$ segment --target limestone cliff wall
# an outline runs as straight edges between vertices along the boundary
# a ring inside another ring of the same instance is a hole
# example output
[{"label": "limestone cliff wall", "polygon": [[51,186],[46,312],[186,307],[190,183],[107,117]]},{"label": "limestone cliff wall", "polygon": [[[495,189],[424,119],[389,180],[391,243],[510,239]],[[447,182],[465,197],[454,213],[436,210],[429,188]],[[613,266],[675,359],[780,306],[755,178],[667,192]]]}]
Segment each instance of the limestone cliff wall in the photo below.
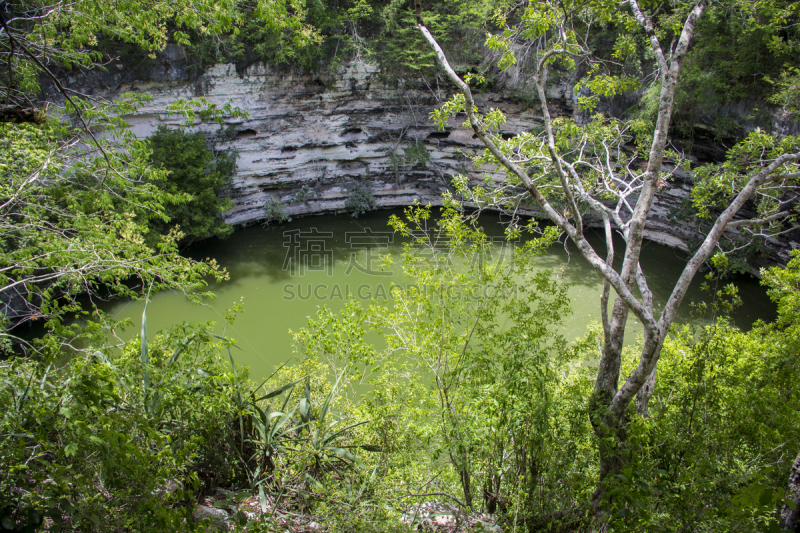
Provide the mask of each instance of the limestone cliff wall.
[{"label": "limestone cliff wall", "polygon": [[[236,206],[224,215],[230,224],[251,224],[263,219],[268,198],[282,201],[289,216],[341,211],[356,181],[367,179],[380,207],[408,205],[416,200],[437,205],[453,174],[469,174],[473,180],[484,180],[487,170],[475,171],[463,154],[484,148],[468,128],[461,127],[462,118],[451,122],[445,131],[437,131],[428,116],[438,103],[450,96],[444,88],[422,84],[412,89],[386,84],[377,67],[356,61],[324,74],[279,71],[258,63],[238,72],[234,65],[216,65],[192,80],[187,76],[180,48],[168,49],[161,64],[151,65],[143,80],[132,80],[128,72],[113,72],[97,82],[108,96],[125,92],[147,92],[154,101],[128,120],[136,134],[145,137],[160,124],[176,124],[179,120],[164,113],[165,106],[177,98],[204,97],[220,105],[229,101],[250,113],[249,119],[230,121],[223,131],[215,125],[202,126],[220,150],[235,150],[239,152],[238,169],[229,194]],[[680,172],[656,200],[648,223],[647,238],[685,250],[698,237],[689,225],[676,223],[673,216],[691,191],[691,174]],[[500,108],[508,118],[503,134],[514,134],[534,128],[542,122],[535,110],[518,104],[510,91],[477,94],[478,106]],[[573,114],[572,88],[566,80],[550,88],[555,114]],[[788,238],[769,242],[772,257],[767,262],[786,262],[789,250],[800,245]],[[417,142],[423,143],[431,157],[425,164],[407,162],[404,151]]]},{"label": "limestone cliff wall", "polygon": [[[443,132],[438,131],[428,117],[439,101],[450,96],[443,91],[398,88],[384,83],[377,68],[363,62],[352,62],[327,75],[299,74],[273,70],[263,65],[253,65],[239,75],[233,65],[216,65],[194,81],[133,82],[120,85],[114,92],[147,92],[153,99],[152,103],[127,119],[138,136],[147,136],[160,124],[177,123],[177,118],[164,114],[165,106],[175,99],[202,96],[220,105],[230,100],[250,114],[249,120],[229,122],[227,131],[220,131],[216,125],[203,126],[219,150],[235,149],[239,152],[238,167],[230,195],[236,205],[225,217],[230,224],[250,223],[264,218],[264,205],[270,197],[283,202],[289,215],[345,210],[345,202],[356,180],[368,179],[379,206],[407,205],[414,201],[437,203],[451,174],[471,172],[465,156],[458,152],[480,150],[482,146],[472,133],[454,122]],[[501,108],[510,117],[505,130],[509,135],[533,128],[540,120],[534,113],[510,102],[503,94],[490,93],[481,96],[482,105]],[[407,162],[404,151],[416,143],[423,143],[431,158],[424,164]],[[302,200],[297,197],[305,186],[309,191]]]}]

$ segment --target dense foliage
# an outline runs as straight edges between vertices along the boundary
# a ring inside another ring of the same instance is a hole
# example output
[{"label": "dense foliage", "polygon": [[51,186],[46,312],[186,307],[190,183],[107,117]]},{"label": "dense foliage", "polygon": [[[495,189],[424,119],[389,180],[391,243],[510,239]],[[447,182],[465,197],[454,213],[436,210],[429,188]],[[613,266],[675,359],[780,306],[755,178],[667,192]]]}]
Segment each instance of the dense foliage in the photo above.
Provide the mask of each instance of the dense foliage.
[{"label": "dense foliage", "polygon": [[[395,229],[418,240],[410,241],[401,263],[412,284],[394,289],[389,306],[349,304],[339,315],[322,308],[294,338],[300,363],[255,386],[229,356],[231,342],[208,334],[209,325],[182,326],[148,340],[147,331],[119,350],[108,347],[101,330],[90,328],[83,336],[86,354],[59,364],[59,345],[43,340],[39,360],[11,359],[2,366],[4,412],[2,438],[4,528],[42,522],[53,530],[90,530],[97,521],[115,530],[146,531],[158,527],[180,530],[203,526],[189,519],[195,497],[218,485],[238,490],[224,505],[235,514],[243,502],[253,502],[260,518],[236,517],[247,531],[273,523],[285,508],[319,522],[330,531],[403,530],[398,511],[434,495],[460,508],[493,512],[504,528],[590,528],[595,519],[582,505],[591,494],[600,461],[588,412],[599,332],[596,328],[570,346],[558,334],[560,318],[569,312],[564,285],[550,271],[536,267],[536,258],[557,236],[551,229],[511,254],[488,242],[474,222],[453,209],[434,221],[429,209],[414,209],[393,222]],[[775,268],[764,276],[780,309],[778,320],[744,333],[718,320],[696,331],[681,329],[666,343],[649,417],[632,424],[626,450],[631,463],[610,485],[605,520],[611,531],[760,531],[775,527],[775,511],[783,505],[786,473],[800,438],[797,360],[795,356],[796,300],[800,254],[784,269]],[[725,288],[726,298],[708,309],[724,310],[735,289]],[[627,351],[625,366],[635,361],[635,350]]]},{"label": "dense foliage", "polygon": [[[235,168],[235,155],[211,152],[202,135],[161,129],[148,141],[135,138],[120,117],[134,113],[145,99],[127,95],[114,102],[95,101],[62,84],[64,71],[101,68],[99,40],[113,39],[155,54],[171,39],[190,48],[199,61],[263,61],[312,69],[354,56],[380,61],[390,77],[431,83],[439,75],[417,24],[425,23],[480,88],[511,67],[582,78],[577,99],[583,110],[597,109],[603,98],[643,88],[637,120],[631,123],[599,115],[555,121],[546,143],[535,131],[508,140],[497,134],[504,118],[497,110],[481,116],[476,132],[494,138],[501,148],[473,159],[478,166],[511,156],[531,172],[564,219],[574,220],[585,210],[557,177],[570,167],[584,191],[612,182],[601,199],[623,198],[644,183],[661,188],[661,166],[645,179],[637,169],[662,118],[662,82],[649,80],[656,63],[647,41],[676,39],[688,11],[702,4],[641,2],[658,22],[650,34],[614,1],[517,3],[452,0],[435,3],[415,21],[410,3],[384,0],[231,3],[190,0],[166,3],[72,1],[0,3],[0,85],[0,289],[5,327],[28,320],[48,320],[47,333],[32,341],[0,363],[0,527],[4,531],[180,531],[212,528],[191,518],[199,500],[221,486],[231,490],[219,505],[232,511],[231,527],[251,531],[279,529],[281,517],[296,516],[331,531],[408,531],[400,515],[413,504],[436,498],[469,512],[488,511],[505,530],[772,532],[799,497],[785,492],[787,474],[800,445],[799,319],[800,255],[763,275],[780,312],[777,320],[742,333],[724,320],[737,291],[729,285],[711,293],[712,318],[693,328],[676,328],[664,339],[648,414],[627,404],[616,426],[609,425],[596,386],[607,325],[589,325],[585,337],[569,345],[559,334],[560,321],[569,311],[566,288],[555,273],[538,267],[538,256],[559,237],[554,227],[509,225],[506,237],[535,236],[505,257],[450,195],[438,220],[429,208],[415,207],[391,224],[409,243],[400,261],[411,284],[393,288],[388,305],[350,303],[337,315],[323,307],[294,338],[298,362],[255,385],[234,362],[234,341],[210,332],[214,324],[185,324],[148,338],[145,316],[139,339],[116,346],[114,323],[99,313],[78,313],[87,321],[64,326],[80,294],[101,292],[139,298],[144,290],[178,289],[197,298],[207,275],[224,277],[214,263],[197,263],[178,254],[178,241],[230,233],[218,215],[230,204],[218,197]],[[797,50],[797,1],[715,1],[697,28],[702,37],[688,52],[676,96],[678,128],[690,133],[708,106],[767,95],[788,112],[797,112],[797,69],[782,69]],[[766,222],[795,222],[796,206],[785,196],[799,177],[782,154],[798,147],[798,139],[754,132],[733,148],[726,163],[699,169],[691,200],[700,219],[724,212],[765,168],[780,178],[748,205]],[[515,209],[528,199],[512,175],[500,189],[453,182],[472,204]],[[185,116],[187,126],[239,112],[196,99],[167,108]],[[623,346],[620,337],[617,381],[638,371],[641,340]],[[595,54],[596,62],[538,60],[532,44],[564,46],[566,55]],[[463,94],[442,106],[432,117],[443,127],[451,116],[474,113]],[[347,203],[357,214],[375,206],[368,184],[357,183]],[[285,220],[284,204],[272,198],[263,206],[267,220]],[[405,159],[423,165],[430,155],[416,142]],[[714,116],[720,135],[738,128]],[[712,266],[722,268],[728,260],[717,255]],[[623,331],[628,308],[619,306]],[[679,153],[665,152],[677,167]]]},{"label": "dense foliage", "polygon": [[[74,297],[84,291],[108,290],[127,296],[136,296],[137,290],[128,280],[132,277],[139,278],[139,284],[155,284],[156,288],[177,288],[190,292],[204,287],[202,277],[207,274],[222,275],[213,265],[198,264],[177,255],[178,234],[166,232],[145,242],[148,226],[132,214],[138,211],[146,213],[155,220],[165,220],[165,205],[182,201],[181,197],[161,190],[153,183],[164,179],[164,171],[148,167],[148,145],[123,131],[119,142],[104,143],[108,160],[93,149],[75,147],[81,135],[52,120],[42,124],[0,124],[2,200],[0,207],[2,230],[0,289],[4,319],[12,324],[57,317],[64,311],[75,308]],[[130,104],[119,102],[95,118],[96,128],[113,119],[109,113],[131,110]]]},{"label": "dense foliage", "polygon": [[[770,125],[767,115],[770,104],[778,104],[791,114],[797,109],[797,77],[791,69],[800,41],[797,32],[800,4],[793,0],[754,3],[747,0],[732,0],[712,4],[699,24],[702,41],[692,47],[683,70],[681,87],[676,96],[674,127],[684,139],[703,138],[740,139],[748,119]],[[385,76],[414,83],[420,77],[431,86],[434,79],[444,82],[435,67],[435,56],[416,30],[412,3],[383,0],[316,0],[306,2],[296,9],[297,25],[279,32],[255,21],[245,9],[241,25],[220,41],[206,39],[197,33],[191,49],[198,69],[215,62],[233,62],[242,67],[257,61],[284,68],[295,66],[318,72],[355,57],[378,62]],[[457,0],[424,3],[425,22],[459,68],[483,73],[489,82],[500,75],[505,55],[488,53],[482,47],[487,35],[498,37],[512,35],[526,17],[525,4],[496,1],[479,3]],[[588,16],[576,31],[585,35],[593,53],[609,59],[607,66],[617,73],[631,76],[642,87],[623,104],[629,114],[655,121],[654,99],[660,88],[654,73],[654,58],[644,45],[647,37],[631,17]],[[664,4],[664,17],[675,23],[686,11],[681,5]],[[524,51],[517,66],[527,75],[532,67]],[[536,97],[524,88],[515,88],[522,102]],[[598,64],[582,64],[581,71],[596,69]],[[559,68],[554,74],[556,79],[570,75]],[[744,108],[753,111],[749,118],[741,113]]]},{"label": "dense foliage", "polygon": [[[684,72],[681,92],[676,98],[676,126],[689,134],[697,123],[715,126],[717,136],[742,136],[744,125],[732,119],[730,109],[742,100],[754,102],[754,113],[766,113],[764,94],[771,94],[774,90],[770,85],[771,78],[778,78],[793,64],[800,45],[800,36],[797,32],[797,20],[800,15],[800,3],[788,0],[778,0],[758,4],[747,1],[738,1],[713,4],[703,18],[698,29],[705,38],[690,52]],[[784,98],[782,104],[794,100]]]},{"label": "dense foliage", "polygon": [[[110,7],[105,2],[77,2],[68,3],[10,2],[2,3],[0,43],[4,51],[0,58],[0,79],[2,163],[0,167],[0,219],[3,225],[0,288],[3,327],[33,320],[60,319],[66,311],[79,309],[73,300],[80,293],[110,292],[135,298],[145,286],[154,290],[173,289],[196,295],[205,285],[205,276],[225,277],[214,263],[199,263],[180,256],[176,247],[181,235],[171,230],[151,236],[150,225],[166,224],[168,206],[177,206],[189,198],[161,188],[167,173],[150,165],[150,146],[130,132],[121,116],[133,114],[149,98],[145,95],[121,95],[115,102],[88,98],[63,83],[60,74],[71,69],[102,68],[96,46],[100,37],[112,37],[152,54],[163,48],[169,37],[180,38],[182,28],[210,34],[230,30],[234,16],[233,4],[222,2],[181,2],[174,4],[128,2]],[[168,106],[168,112],[182,114],[189,123],[240,113],[229,105],[218,106],[202,100],[177,101]],[[3,332],[4,350],[11,335]]]},{"label": "dense foliage", "polygon": [[[253,9],[244,7],[241,25],[218,41],[210,41],[198,33],[193,40],[189,52],[198,70],[217,62],[231,62],[244,66],[260,61],[279,68],[301,67],[314,72],[336,67],[343,62],[357,58],[380,63],[384,75],[393,80],[403,79],[406,83],[415,83],[419,76],[436,77],[434,56],[425,46],[413,23],[413,14],[407,3],[393,0],[310,0],[297,4],[295,14],[298,26],[290,26],[279,32],[252,19]],[[493,8],[493,4],[479,5],[461,0],[449,0],[431,4],[428,20],[438,37],[445,43],[462,44],[452,49],[474,64],[480,63],[481,25]]]},{"label": "dense foliage", "polygon": [[217,340],[200,325],[177,327],[149,341],[131,342],[119,351],[101,347],[106,343],[101,329],[88,329],[82,340],[98,348],[62,364],[59,344],[43,339],[37,359],[13,358],[4,362],[1,369],[3,385],[0,396],[4,409],[0,430],[0,518],[5,531],[35,531],[44,523],[50,531],[86,531],[101,527],[107,531],[185,530],[188,526],[186,519],[191,513],[191,495],[202,486],[201,469],[225,471],[227,443],[221,438],[235,411],[232,392],[245,383],[246,373],[234,374],[218,352],[227,342]]},{"label": "dense foliage", "polygon": [[[687,86],[683,74],[688,52],[704,37],[698,30],[709,3],[704,0],[673,3],[668,11],[631,0],[627,0],[621,12],[613,2],[578,3],[543,0],[526,4],[517,25],[500,36],[488,35],[487,46],[501,54],[501,68],[511,69],[525,50],[533,69],[529,81],[536,94],[543,122],[542,130],[521,133],[508,140],[498,133],[506,118],[499,109],[479,109],[470,84],[476,76],[460,76],[425,23],[421,1],[415,1],[417,25],[458,93],[431,115],[441,129],[461,111],[467,115],[466,125],[487,149],[475,162],[500,166],[506,172],[501,186],[493,187],[490,180],[480,187],[470,187],[466,178],[458,178],[458,192],[472,202],[514,212],[523,201],[532,201],[569,239],[604,279],[604,291],[599,300],[603,332],[596,351],[599,358],[587,407],[598,455],[597,481],[588,505],[595,520],[608,521],[613,516],[628,516],[637,499],[624,500],[618,479],[632,480],[633,466],[643,456],[636,446],[637,426],[650,420],[649,403],[658,386],[658,363],[667,352],[668,336],[691,281],[708,261],[718,267],[727,261],[724,254],[736,248],[730,237],[768,235],[797,230],[795,205],[800,154],[796,138],[754,132],[729,152],[729,162],[719,167],[709,165],[697,172],[693,199],[700,216],[714,220],[676,280],[663,307],[655,307],[647,275],[638,264],[649,216],[669,174],[682,166],[683,155],[668,149],[679,90]],[[554,64],[559,64],[578,79],[578,106],[585,111],[597,110],[601,96],[612,97],[636,87],[640,81],[613,61],[641,49],[653,55],[657,90],[654,122],[614,120],[598,113],[585,121],[553,116],[546,81]],[[592,49],[593,37],[580,29],[599,22],[616,22],[642,32],[609,57]],[[593,245],[585,238],[590,216],[603,221],[605,249]],[[643,338],[633,352],[626,344],[626,325],[631,315],[643,326]],[[759,500],[767,507],[774,494],[779,502],[784,495],[766,491]],[[637,165],[626,164],[633,135]],[[720,203],[709,209],[714,193],[705,197],[703,192],[715,187]],[[616,230],[625,242],[619,253],[612,237]],[[758,206],[755,214],[742,210],[751,201]],[[646,523],[646,518],[635,517],[633,524]],[[786,500],[788,508],[797,502]]]},{"label": "dense foliage", "polygon": [[375,209],[375,198],[368,181],[366,180],[355,182],[349,195],[345,202],[345,206],[356,219],[359,215]]},{"label": "dense foliage", "polygon": [[[435,479],[435,487],[418,491],[450,494],[455,505],[498,513],[505,527],[591,529],[593,516],[584,514],[599,464],[595,435],[588,416],[599,331],[593,326],[586,337],[568,348],[553,327],[567,309],[562,286],[545,271],[535,271],[535,255],[554,236],[547,234],[509,262],[480,259],[481,235],[452,212],[439,221],[438,229],[405,253],[405,273],[415,281],[414,289],[393,291],[390,309],[373,304],[367,311],[353,304],[337,317],[323,310],[297,338],[305,356],[326,363],[355,383],[372,383],[355,408],[382,413],[365,431],[378,431],[369,438],[391,450],[378,491],[402,499],[406,485],[424,487]],[[785,503],[785,479],[800,440],[797,358],[786,358],[785,332],[763,324],[745,334],[719,318],[706,327],[678,330],[665,346],[650,417],[632,424],[624,452],[630,464],[609,483],[603,521],[614,531],[777,531],[776,513]],[[783,284],[771,294],[782,308],[794,295],[785,278],[796,279],[797,258],[784,270],[775,268],[766,275],[768,285]],[[400,231],[420,230],[429,212],[411,211],[408,222],[394,222]],[[736,290],[727,286],[711,308],[723,311]],[[366,343],[367,331],[381,331],[386,345]],[[635,346],[626,351],[625,369],[635,362]],[[436,246],[443,240],[449,243],[449,253]],[[782,313],[777,323],[794,322]]]},{"label": "dense foliage", "polygon": [[179,204],[168,206],[164,213],[169,217],[168,223],[157,219],[149,223],[154,231],[164,235],[171,228],[177,226],[186,239],[195,240],[215,236],[223,238],[231,234],[233,230],[220,216],[234,205],[228,198],[221,199],[219,195],[226,190],[236,169],[236,153],[214,153],[207,145],[206,137],[201,133],[192,134],[180,129],[171,130],[162,126],[147,139],[151,149],[150,162],[154,168],[168,170],[165,180],[154,183],[160,190],[175,196],[188,195],[190,199]]}]

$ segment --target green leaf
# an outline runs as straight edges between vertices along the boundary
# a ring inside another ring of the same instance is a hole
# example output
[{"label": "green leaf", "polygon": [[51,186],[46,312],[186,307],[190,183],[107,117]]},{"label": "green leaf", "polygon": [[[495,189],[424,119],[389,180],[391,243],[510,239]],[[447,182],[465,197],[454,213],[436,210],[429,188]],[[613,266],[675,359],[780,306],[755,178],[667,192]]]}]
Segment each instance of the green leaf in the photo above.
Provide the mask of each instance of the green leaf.
[{"label": "green leaf", "polygon": [[273,377],[291,361],[295,357],[292,356],[280,365],[265,379],[262,382],[259,386],[255,387],[255,390],[257,390],[264,386],[269,380]]},{"label": "green leaf", "polygon": [[79,446],[75,443],[68,443],[64,448],[64,452],[65,456],[69,457],[73,456],[77,453],[78,447]]},{"label": "green leaf", "polygon": [[236,366],[235,364],[229,347],[227,351],[228,351],[231,369],[235,377],[237,374]]},{"label": "green leaf", "polygon": [[298,411],[300,415],[302,421],[306,424],[310,422],[311,403],[309,398],[310,394],[308,391],[308,381],[306,387],[306,397],[300,399],[298,403]]},{"label": "green leaf", "polygon": [[317,480],[307,473],[304,473],[303,478],[318,490],[320,491],[324,491],[324,486]]},{"label": "green leaf", "polygon": [[267,502],[265,494],[263,485],[259,485],[259,496],[260,506],[262,514],[265,514],[267,511]]},{"label": "green leaf", "polygon": [[356,459],[354,455],[346,449],[338,447],[328,447],[326,449],[346,461],[351,462],[355,462]]},{"label": "green leaf", "polygon": [[327,397],[320,412],[320,416],[319,423],[323,425],[329,407],[344,374],[344,371],[338,378]]},{"label": "green leaf", "polygon": [[309,376],[305,376],[266,394],[254,400],[254,401],[259,402],[268,399],[272,398],[281,394],[287,390],[294,387],[295,385],[304,380]]},{"label": "green leaf", "polygon": [[[142,322],[140,338],[141,356],[141,362],[144,367],[144,381],[143,383],[145,391],[150,388],[150,370],[147,337],[147,323],[146,312],[150,294],[153,285],[151,284],[146,297],[142,315]],[[145,404],[145,412],[147,412],[147,404]]]},{"label": "green leaf", "polygon": [[[297,408],[296,408],[291,411],[283,415],[279,420],[277,424],[275,424],[270,433],[270,438],[273,439],[277,435],[279,430],[289,421]],[[272,413],[272,415],[278,415],[281,413]]]}]

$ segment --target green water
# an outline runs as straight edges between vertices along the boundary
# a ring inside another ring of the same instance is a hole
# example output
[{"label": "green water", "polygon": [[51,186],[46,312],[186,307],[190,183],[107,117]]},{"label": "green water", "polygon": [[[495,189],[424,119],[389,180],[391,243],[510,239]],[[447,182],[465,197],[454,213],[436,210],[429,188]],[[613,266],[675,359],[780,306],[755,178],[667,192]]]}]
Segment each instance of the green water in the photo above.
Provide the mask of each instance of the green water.
[{"label": "green water", "polygon": [[[389,271],[380,271],[379,260],[381,253],[388,252],[399,258],[401,243],[386,224],[391,214],[402,215],[402,210],[372,212],[355,219],[347,215],[310,217],[271,227],[255,226],[237,231],[227,240],[208,240],[194,246],[186,252],[196,259],[213,258],[230,273],[230,280],[209,287],[218,297],[204,305],[191,304],[181,294],[169,293],[154,295],[148,308],[148,328],[153,331],[186,321],[217,321],[217,332],[223,333],[224,310],[241,300],[245,310],[224,333],[235,339],[242,350],[237,352],[237,362],[249,365],[254,379],[267,376],[274,367],[292,357],[290,330],[298,331],[321,305],[340,310],[349,296],[368,303],[371,298],[385,304],[391,282],[407,283],[396,263]],[[588,322],[599,321],[599,296],[602,291],[602,279],[573,248],[556,245],[538,260],[537,267],[554,269],[560,278],[570,284],[569,292],[573,313],[563,324],[563,334],[570,340],[582,335]],[[646,241],[641,260],[657,305],[663,305],[684,265],[684,253]],[[772,320],[775,309],[756,279],[744,276],[734,280],[744,302],[732,318],[739,327],[748,329],[756,319]],[[143,302],[118,302],[105,308],[116,319],[130,318],[134,325],[121,334],[123,339],[133,338],[140,330]],[[703,300],[704,294],[699,290],[700,280],[696,280],[682,306],[679,321],[691,320],[689,302]],[[502,226],[499,216],[486,215],[480,220],[487,234],[502,240]],[[626,340],[633,341],[641,327],[635,319],[630,318]],[[495,258],[507,257],[512,245],[498,243],[494,250]],[[604,256],[604,246],[598,235],[591,235],[592,243]]]}]

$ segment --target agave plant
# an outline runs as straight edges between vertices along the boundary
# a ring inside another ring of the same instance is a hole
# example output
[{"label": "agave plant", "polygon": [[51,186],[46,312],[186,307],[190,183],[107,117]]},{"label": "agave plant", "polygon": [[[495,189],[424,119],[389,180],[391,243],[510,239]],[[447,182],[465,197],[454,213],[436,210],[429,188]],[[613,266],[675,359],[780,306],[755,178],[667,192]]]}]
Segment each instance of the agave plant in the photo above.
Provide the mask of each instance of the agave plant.
[{"label": "agave plant", "polygon": [[[234,410],[225,437],[246,477],[244,493],[258,493],[263,513],[267,511],[267,491],[278,491],[276,501],[281,499],[286,489],[282,481],[276,479],[277,458],[293,453],[307,457],[293,463],[291,478],[304,480],[316,489],[323,489],[321,482],[327,473],[334,471],[348,489],[348,494],[357,499],[364,491],[365,484],[349,480],[352,469],[361,466],[353,452],[356,447],[369,451],[380,451],[375,446],[347,444],[348,432],[368,421],[346,424],[346,418],[332,419],[331,406],[343,380],[341,374],[319,407],[313,404],[309,376],[305,376],[272,390],[267,390],[266,386],[288,362],[288,360],[255,388],[242,385],[241,379],[234,379],[235,387],[230,391]],[[152,419],[159,419],[165,416],[161,392],[157,383],[153,382],[147,336],[147,300],[143,312],[140,342],[145,414]],[[224,337],[205,330],[196,330],[185,337],[167,360],[166,366],[174,364],[192,341],[199,336],[211,336],[226,342],[232,375],[236,378],[239,373],[231,351],[231,343]],[[296,387],[305,380],[304,392],[292,408],[292,400]],[[200,369],[190,369],[206,379],[215,378]],[[282,396],[277,405],[271,403]]]},{"label": "agave plant", "polygon": [[369,451],[377,451],[377,447],[366,445],[348,445],[341,443],[351,429],[366,424],[368,420],[350,424],[344,427],[338,427],[346,420],[341,418],[329,422],[330,406],[341,382],[342,375],[340,375],[322,405],[317,416],[313,416],[310,385],[306,379],[305,394],[298,404],[298,410],[302,423],[301,432],[304,447],[310,451],[313,458],[313,465],[311,471],[303,474],[307,481],[318,488],[322,488],[319,480],[330,467],[342,477],[343,473],[341,465],[362,467],[351,450],[355,448],[360,448]]}]

